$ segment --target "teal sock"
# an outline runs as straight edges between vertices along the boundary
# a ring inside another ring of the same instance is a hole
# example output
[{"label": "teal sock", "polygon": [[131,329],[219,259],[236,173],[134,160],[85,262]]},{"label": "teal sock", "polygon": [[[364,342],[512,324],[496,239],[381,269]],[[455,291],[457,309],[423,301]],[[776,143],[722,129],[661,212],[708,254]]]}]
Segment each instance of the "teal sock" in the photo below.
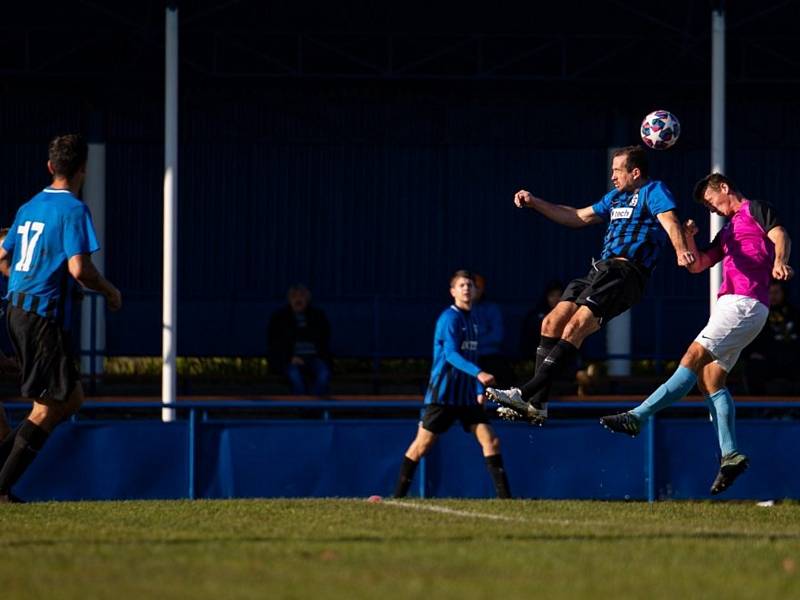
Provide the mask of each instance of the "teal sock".
[{"label": "teal sock", "polygon": [[712,399],[710,395],[704,393],[703,396],[708,408],[711,422],[716,436],[719,437],[718,417],[716,412],[716,408]]},{"label": "teal sock", "polygon": [[672,376],[654,392],[641,404],[630,412],[641,421],[643,421],[655,413],[671,405],[684,397],[694,386],[697,380],[697,376],[695,372],[680,365]]},{"label": "teal sock", "polygon": [[735,406],[733,398],[726,387],[710,395],[710,400],[714,407],[715,424],[717,432],[720,449],[723,457],[737,451],[735,428]]}]

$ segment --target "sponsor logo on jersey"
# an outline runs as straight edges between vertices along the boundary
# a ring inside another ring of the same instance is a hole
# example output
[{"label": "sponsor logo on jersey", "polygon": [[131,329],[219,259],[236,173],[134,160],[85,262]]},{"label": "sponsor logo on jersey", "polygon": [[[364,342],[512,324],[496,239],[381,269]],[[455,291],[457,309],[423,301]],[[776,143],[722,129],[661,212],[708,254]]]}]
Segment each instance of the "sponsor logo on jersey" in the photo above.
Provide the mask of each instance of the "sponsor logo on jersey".
[{"label": "sponsor logo on jersey", "polygon": [[466,341],[466,340],[462,342],[461,346],[461,350],[466,351],[477,351],[478,347],[478,342],[476,341]]},{"label": "sponsor logo on jersey", "polygon": [[623,208],[615,208],[611,210],[611,220],[624,219],[628,219],[632,216],[633,212],[633,207],[625,207]]}]

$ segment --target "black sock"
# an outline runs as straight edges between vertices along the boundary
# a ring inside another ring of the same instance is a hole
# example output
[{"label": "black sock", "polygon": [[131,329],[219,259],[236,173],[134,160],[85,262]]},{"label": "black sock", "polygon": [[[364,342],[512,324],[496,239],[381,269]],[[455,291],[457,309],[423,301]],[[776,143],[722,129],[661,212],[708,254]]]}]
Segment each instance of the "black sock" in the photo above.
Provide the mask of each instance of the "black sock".
[{"label": "black sock", "polygon": [[11,451],[0,472],[0,495],[8,495],[11,488],[19,479],[35,458],[45,443],[49,434],[43,429],[26,419],[17,430]]},{"label": "black sock", "polygon": [[574,359],[578,351],[577,347],[564,339],[560,339],[547,357],[543,361],[535,376],[523,386],[520,388],[522,396],[526,400],[534,397],[539,391],[544,389],[552,380],[554,376],[558,374],[563,365],[568,364]]},{"label": "black sock", "polygon": [[0,443],[0,469],[4,464],[12,450],[15,438],[18,431],[25,421],[23,421],[15,427]]},{"label": "black sock", "polygon": [[401,498],[406,496],[418,465],[418,462],[412,460],[406,456],[404,457],[394,493],[394,498]]},{"label": "black sock", "polygon": [[[559,340],[559,338],[542,335],[538,346],[536,352],[535,373],[538,373],[544,361],[549,355]],[[551,381],[532,397],[530,401],[535,407],[540,408],[547,403],[551,386]]]},{"label": "black sock", "polygon": [[511,498],[510,489],[506,472],[504,468],[502,454],[498,454],[490,456],[486,456],[485,460],[487,468],[492,478],[498,498],[505,499]]}]

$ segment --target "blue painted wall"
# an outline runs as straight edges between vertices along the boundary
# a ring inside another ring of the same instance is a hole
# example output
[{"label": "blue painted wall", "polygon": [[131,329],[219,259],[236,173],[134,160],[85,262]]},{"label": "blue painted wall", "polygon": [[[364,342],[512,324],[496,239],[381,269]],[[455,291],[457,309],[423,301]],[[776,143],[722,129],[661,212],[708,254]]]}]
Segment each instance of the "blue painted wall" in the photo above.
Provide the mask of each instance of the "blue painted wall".
[{"label": "blue painted wall", "polygon": [[[60,426],[14,491],[28,500],[188,498],[192,485],[195,497],[212,498],[247,497],[365,497],[373,494],[388,495],[392,491],[402,457],[416,430],[416,419],[312,420],[198,421],[192,438],[187,420],[169,424],[135,420],[123,422],[81,421]],[[593,418],[570,420],[552,420],[542,429],[520,424],[496,423],[512,489],[516,497],[548,498],[642,499],[648,498],[648,435],[633,439],[604,431]],[[715,435],[705,419],[665,419],[657,421],[653,439],[654,489],[657,498],[709,498],[708,489],[717,469]],[[800,459],[795,451],[800,422],[785,420],[740,419],[737,427],[742,450],[752,458],[752,468],[723,496],[728,499],[800,498]],[[432,497],[492,497],[494,493],[478,444],[456,426],[440,439],[426,460],[424,482],[417,480],[411,490],[418,496],[421,484]]]}]

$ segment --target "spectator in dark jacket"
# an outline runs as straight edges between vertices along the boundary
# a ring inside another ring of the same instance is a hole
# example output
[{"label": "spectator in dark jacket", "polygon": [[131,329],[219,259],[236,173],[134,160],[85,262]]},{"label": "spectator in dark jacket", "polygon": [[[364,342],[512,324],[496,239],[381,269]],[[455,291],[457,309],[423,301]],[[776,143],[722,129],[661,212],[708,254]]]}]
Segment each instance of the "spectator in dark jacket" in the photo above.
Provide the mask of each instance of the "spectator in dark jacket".
[{"label": "spectator in dark jacket", "polygon": [[290,287],[287,294],[288,304],[272,314],[268,329],[268,352],[270,371],[287,376],[293,394],[324,396],[328,394],[331,373],[330,326],[324,311],[310,305],[311,293],[307,287],[301,284],[295,284]]}]

